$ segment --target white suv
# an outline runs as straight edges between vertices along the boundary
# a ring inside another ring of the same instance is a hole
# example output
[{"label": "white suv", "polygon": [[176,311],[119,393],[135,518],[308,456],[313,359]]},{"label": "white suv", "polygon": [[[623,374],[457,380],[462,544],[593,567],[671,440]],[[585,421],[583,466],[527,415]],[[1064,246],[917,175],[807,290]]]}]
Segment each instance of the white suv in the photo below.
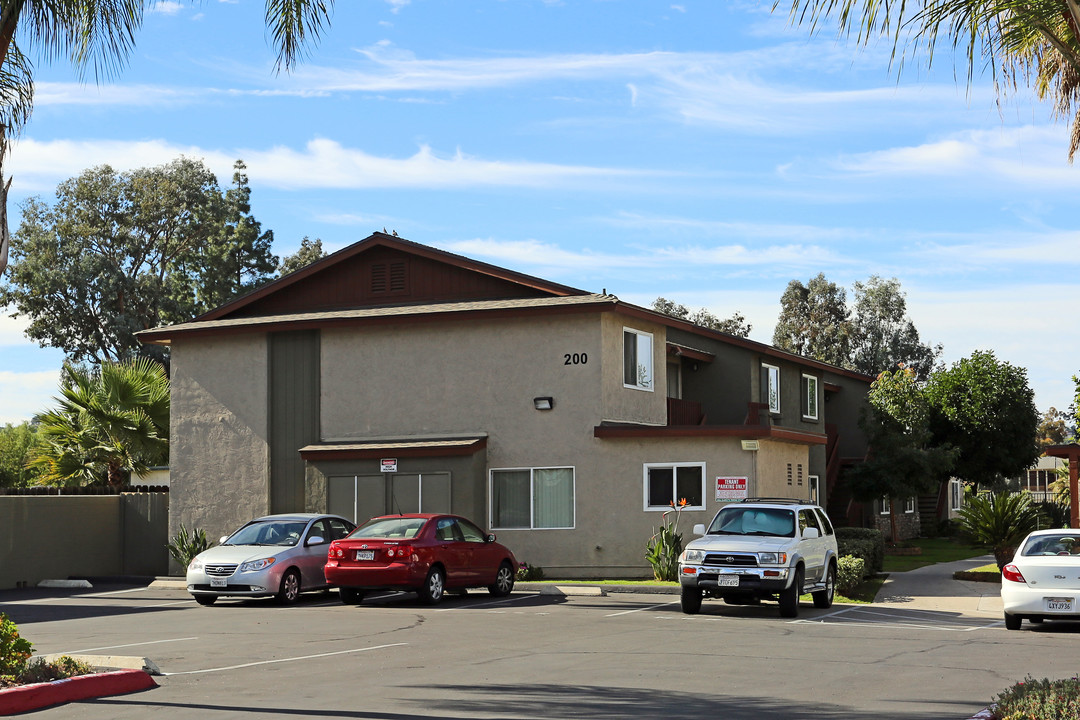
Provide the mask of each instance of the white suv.
[{"label": "white suv", "polygon": [[725,506],[717,514],[707,529],[701,524],[694,526],[694,534],[703,536],[690,542],[680,557],[681,606],[684,613],[693,614],[699,612],[703,597],[722,598],[730,604],[756,604],[762,599],[778,600],[781,617],[797,617],[800,595],[810,592],[817,608],[830,608],[834,596],[837,562],[837,543],[832,525],[823,509],[807,502],[787,499],[753,498]]}]

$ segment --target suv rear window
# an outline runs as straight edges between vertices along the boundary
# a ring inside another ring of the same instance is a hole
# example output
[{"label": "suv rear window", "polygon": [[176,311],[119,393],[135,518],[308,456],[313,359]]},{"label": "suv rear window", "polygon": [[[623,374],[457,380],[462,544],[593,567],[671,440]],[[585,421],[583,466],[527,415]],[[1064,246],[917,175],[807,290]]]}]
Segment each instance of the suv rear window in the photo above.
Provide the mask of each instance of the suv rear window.
[{"label": "suv rear window", "polygon": [[790,509],[751,507],[729,506],[722,509],[714,519],[708,530],[708,534],[721,534],[767,536],[795,537],[795,513]]}]

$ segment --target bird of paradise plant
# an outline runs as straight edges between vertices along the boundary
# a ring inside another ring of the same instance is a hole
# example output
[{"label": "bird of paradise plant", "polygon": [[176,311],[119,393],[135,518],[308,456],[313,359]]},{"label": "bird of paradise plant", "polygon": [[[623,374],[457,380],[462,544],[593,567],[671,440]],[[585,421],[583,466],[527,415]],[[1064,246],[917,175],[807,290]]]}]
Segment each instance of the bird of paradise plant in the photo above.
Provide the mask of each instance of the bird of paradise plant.
[{"label": "bird of paradise plant", "polygon": [[[678,532],[679,521],[682,509],[688,505],[687,498],[681,498],[676,505],[673,500],[670,504],[673,509],[663,512],[661,526],[650,538],[645,549],[645,557],[652,567],[655,579],[659,581],[676,581],[678,577],[678,561],[683,549],[683,543],[682,534]],[[675,518],[669,518],[673,513]]]}]

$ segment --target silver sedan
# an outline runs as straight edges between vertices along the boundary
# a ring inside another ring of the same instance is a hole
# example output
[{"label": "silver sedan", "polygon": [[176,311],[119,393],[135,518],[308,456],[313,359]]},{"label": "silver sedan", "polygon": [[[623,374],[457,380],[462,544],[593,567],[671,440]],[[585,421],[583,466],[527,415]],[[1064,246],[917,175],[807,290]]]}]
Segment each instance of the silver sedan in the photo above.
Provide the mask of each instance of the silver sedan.
[{"label": "silver sedan", "polygon": [[283,604],[295,603],[303,591],[323,589],[327,587],[323,571],[330,542],[346,536],[356,525],[340,516],[305,513],[264,516],[251,521],[231,535],[221,539],[221,544],[198,555],[188,566],[186,576],[187,588],[199,604],[211,606],[221,596],[246,597],[274,597]]}]

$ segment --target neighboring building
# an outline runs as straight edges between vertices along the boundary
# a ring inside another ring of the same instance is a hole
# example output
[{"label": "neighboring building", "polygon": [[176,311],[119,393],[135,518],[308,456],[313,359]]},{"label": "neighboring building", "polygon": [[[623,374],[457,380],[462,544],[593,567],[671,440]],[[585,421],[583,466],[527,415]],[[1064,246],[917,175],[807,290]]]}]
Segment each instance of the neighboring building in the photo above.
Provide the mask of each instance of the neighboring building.
[{"label": "neighboring building", "polygon": [[1049,485],[1059,479],[1062,470],[1068,466],[1065,458],[1044,455],[1039,457],[1036,463],[1019,477],[1013,479],[1020,491],[1028,492],[1031,496],[1032,500],[1038,502],[1055,500],[1057,493],[1050,489]]},{"label": "neighboring building", "polygon": [[558,576],[645,576],[644,546],[674,501],[687,500],[680,528],[709,520],[726,496],[794,496],[826,502],[845,461],[865,457],[865,440],[856,424],[872,378],[678,320],[603,294],[588,293],[378,233],[186,324],[140,332],[141,341],[171,345],[172,388],[170,529],[201,527],[213,538],[262,513],[304,510],[337,512],[358,522],[384,512],[454,511],[489,527],[525,561]]}]

